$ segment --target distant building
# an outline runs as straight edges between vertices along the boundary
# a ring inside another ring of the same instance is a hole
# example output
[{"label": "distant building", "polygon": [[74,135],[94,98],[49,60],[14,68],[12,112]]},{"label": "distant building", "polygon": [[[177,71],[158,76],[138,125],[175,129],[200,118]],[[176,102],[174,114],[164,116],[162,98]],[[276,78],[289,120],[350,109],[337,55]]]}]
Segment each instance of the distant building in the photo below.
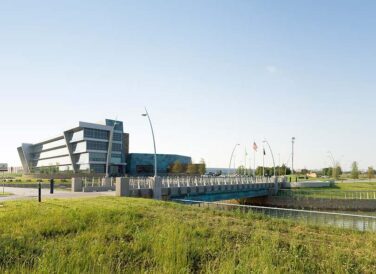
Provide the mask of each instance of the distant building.
[{"label": "distant building", "polygon": [[16,167],[12,167],[14,166],[10,167],[9,166],[7,174],[8,173],[12,174],[23,173],[23,167],[18,167],[20,166]]},{"label": "distant building", "polygon": [[318,178],[317,173],[313,172],[311,172],[307,174],[306,173],[307,177],[312,178],[317,178],[317,176]]},{"label": "distant building", "polygon": [[[154,154],[129,153],[129,134],[124,132],[123,122],[107,119],[102,123],[95,123],[79,122],[78,126],[74,128],[66,130],[61,134],[54,138],[42,141],[35,144],[24,143],[18,149],[24,173],[28,174],[39,173],[55,174],[56,173],[69,173],[105,174],[107,164],[109,168],[109,175],[114,176],[120,176],[125,174],[142,176],[153,175],[154,171]],[[169,168],[174,162],[179,161],[183,164],[187,164],[191,163],[191,158],[186,156],[165,154],[158,154],[157,160],[158,172],[159,175],[167,174]]]},{"label": "distant building", "polygon": [[[134,153],[130,153],[127,158],[127,173],[132,176],[138,176],[153,175],[154,171],[154,154]],[[169,154],[157,154],[157,171],[158,175],[165,175],[169,173],[169,169],[171,165],[178,161],[183,165],[187,165],[192,163],[191,157],[179,155]]]},{"label": "distant building", "polygon": [[[106,119],[103,123],[93,123],[79,122],[79,126],[65,131],[57,137],[34,144],[23,144],[18,149],[19,156],[23,167],[24,173],[58,173],[62,172],[83,173],[106,173],[106,166],[108,163],[109,169],[109,173],[113,175],[120,175],[125,174],[126,157],[128,150],[129,135],[123,132],[123,122]],[[111,157],[107,157],[109,152]]]}]

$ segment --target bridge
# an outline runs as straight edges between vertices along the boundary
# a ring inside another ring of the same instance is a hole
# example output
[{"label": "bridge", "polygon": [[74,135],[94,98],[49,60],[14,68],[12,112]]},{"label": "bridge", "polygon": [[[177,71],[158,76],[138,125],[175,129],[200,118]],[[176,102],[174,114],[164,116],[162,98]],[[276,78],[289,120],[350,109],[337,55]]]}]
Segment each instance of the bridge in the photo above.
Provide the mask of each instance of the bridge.
[{"label": "bridge", "polygon": [[82,191],[86,192],[95,191],[116,190],[117,196],[138,197],[150,198],[167,200],[174,199],[182,199],[186,198],[205,201],[215,201],[266,196],[272,193],[276,193],[283,182],[283,177],[248,177],[244,176],[228,177],[179,176],[169,176],[165,177],[123,177],[112,180],[102,180],[97,182],[84,180],[80,178],[72,178],[72,191],[78,192]]}]

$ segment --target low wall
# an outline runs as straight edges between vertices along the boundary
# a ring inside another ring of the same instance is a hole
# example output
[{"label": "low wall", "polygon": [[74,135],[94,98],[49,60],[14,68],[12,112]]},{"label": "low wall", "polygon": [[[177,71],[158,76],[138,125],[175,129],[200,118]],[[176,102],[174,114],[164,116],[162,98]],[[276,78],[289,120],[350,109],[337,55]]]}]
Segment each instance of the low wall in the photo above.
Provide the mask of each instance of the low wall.
[{"label": "low wall", "polygon": [[376,200],[341,199],[310,198],[306,198],[300,199],[289,197],[282,197],[270,196],[268,197],[263,197],[247,199],[244,202],[248,204],[264,206],[269,206],[285,208],[304,209],[310,209],[317,210],[321,209],[330,210],[340,210],[363,211],[376,211]]},{"label": "low wall", "polygon": [[111,191],[115,191],[115,186],[86,186],[86,187],[84,186],[82,191],[85,192],[96,192]]}]

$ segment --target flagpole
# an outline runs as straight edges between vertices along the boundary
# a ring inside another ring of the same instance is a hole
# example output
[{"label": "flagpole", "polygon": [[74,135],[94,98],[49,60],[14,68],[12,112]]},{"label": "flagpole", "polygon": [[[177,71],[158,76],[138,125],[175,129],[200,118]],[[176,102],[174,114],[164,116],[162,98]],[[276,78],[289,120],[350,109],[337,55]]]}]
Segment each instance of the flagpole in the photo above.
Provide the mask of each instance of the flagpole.
[{"label": "flagpole", "polygon": [[262,168],[263,172],[263,177],[265,177],[265,171],[264,173],[265,169],[264,165],[265,153],[265,149],[263,144],[263,170]]},{"label": "flagpole", "polygon": [[254,150],[254,167],[253,174],[255,178],[256,176],[256,150]]},{"label": "flagpole", "polygon": [[256,145],[255,140],[253,144],[254,158],[254,166],[253,175],[255,179],[256,177],[256,158],[257,144]]},{"label": "flagpole", "polygon": [[245,151],[244,166],[244,175],[246,175],[247,174],[246,169],[247,171],[246,161],[247,153],[246,148],[245,146]]}]

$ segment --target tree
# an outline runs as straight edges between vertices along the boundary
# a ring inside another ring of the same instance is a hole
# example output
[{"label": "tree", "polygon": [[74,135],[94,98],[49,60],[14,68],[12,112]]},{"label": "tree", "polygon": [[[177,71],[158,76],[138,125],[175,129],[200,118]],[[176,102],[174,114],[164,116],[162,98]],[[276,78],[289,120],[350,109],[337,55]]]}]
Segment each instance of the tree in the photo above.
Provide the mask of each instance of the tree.
[{"label": "tree", "polygon": [[187,173],[191,175],[198,174],[199,174],[199,170],[198,169],[199,165],[195,164],[188,164],[187,169]]},{"label": "tree", "polygon": [[171,173],[176,173],[178,174],[183,172],[183,166],[179,160],[175,161],[172,165],[170,169]]},{"label": "tree", "polygon": [[198,169],[200,175],[202,175],[206,173],[206,164],[203,158],[202,160],[201,158],[200,163]]},{"label": "tree", "polygon": [[236,174],[239,175],[245,175],[246,171],[245,167],[242,165],[238,167],[236,171]]},{"label": "tree", "polygon": [[337,162],[334,167],[330,168],[331,170],[330,172],[332,177],[337,180],[339,179],[340,175],[342,175],[342,170],[338,162]]},{"label": "tree", "polygon": [[351,175],[352,179],[358,179],[359,177],[359,171],[358,164],[355,160],[352,164],[352,168]]},{"label": "tree", "polygon": [[368,167],[368,173],[367,171],[368,177],[370,179],[374,178],[375,172],[372,166]]}]

